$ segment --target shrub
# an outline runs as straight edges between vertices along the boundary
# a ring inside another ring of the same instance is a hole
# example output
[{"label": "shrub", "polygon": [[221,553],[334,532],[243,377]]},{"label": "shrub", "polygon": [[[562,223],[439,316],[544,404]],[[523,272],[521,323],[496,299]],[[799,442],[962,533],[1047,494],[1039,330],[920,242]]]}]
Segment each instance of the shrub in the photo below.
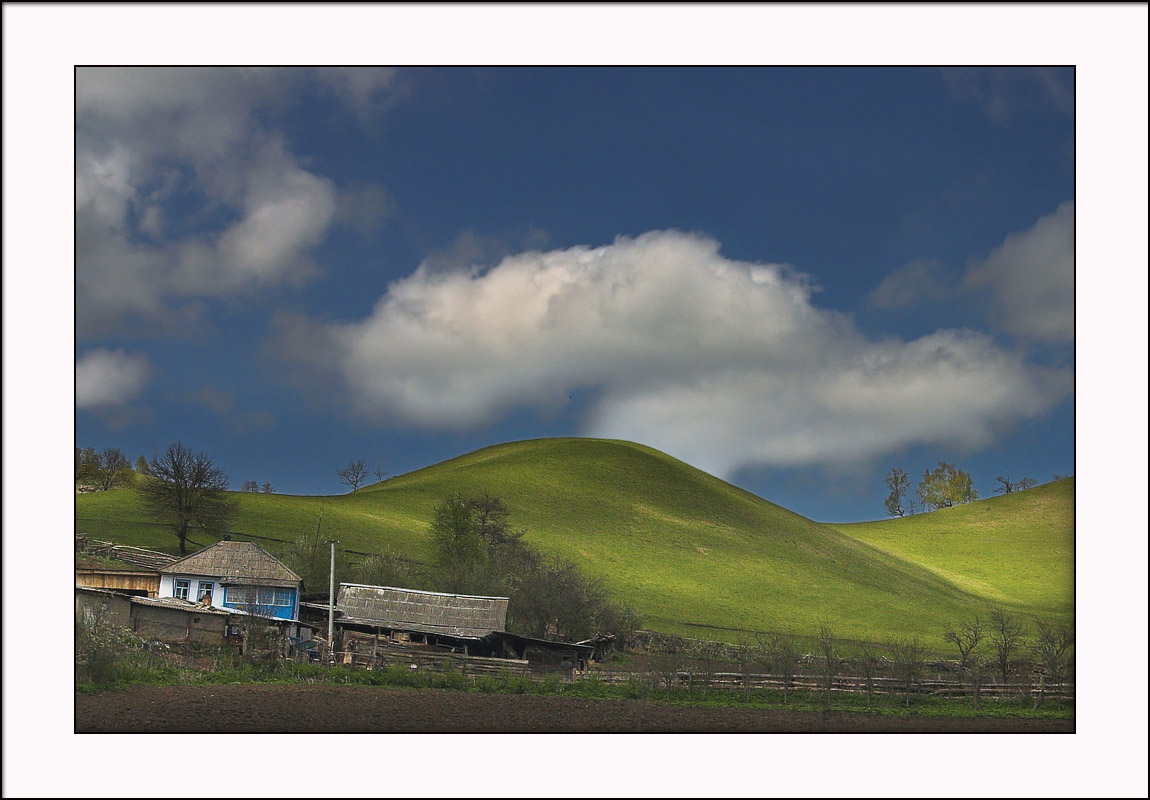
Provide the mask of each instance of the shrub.
[{"label": "shrub", "polygon": [[122,678],[139,660],[143,642],[128,629],[113,624],[107,617],[85,609],[76,618],[75,680],[77,684],[86,683],[101,685],[114,683]]}]

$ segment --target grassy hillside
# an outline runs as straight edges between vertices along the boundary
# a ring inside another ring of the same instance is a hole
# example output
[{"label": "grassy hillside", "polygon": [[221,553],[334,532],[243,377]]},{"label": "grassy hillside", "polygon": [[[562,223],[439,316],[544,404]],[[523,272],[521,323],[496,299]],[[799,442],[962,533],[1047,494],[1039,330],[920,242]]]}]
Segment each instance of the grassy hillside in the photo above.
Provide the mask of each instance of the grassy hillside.
[{"label": "grassy hillside", "polygon": [[[944,553],[922,563],[882,542],[882,531],[820,525],[648,448],[624,442],[582,439],[548,439],[495,446],[341,496],[305,497],[236,493],[242,509],[234,529],[287,542],[314,529],[322,505],[324,535],[337,537],[344,548],[369,552],[388,546],[423,562],[430,558],[428,528],[434,506],[446,495],[490,492],[507,502],[514,527],[527,529],[526,542],[572,559],[603,580],[616,597],[642,611],[650,628],[736,640],[737,630],[813,632],[824,618],[844,638],[880,640],[890,635],[918,634],[936,643],[942,624],[982,608],[994,598],[959,565],[946,566]],[[146,518],[129,489],[77,496],[77,530],[131,544],[174,550],[175,536],[161,527],[138,523]],[[1018,603],[1044,611],[1061,603],[1061,591],[1034,581]],[[925,525],[933,514],[894,523]]]},{"label": "grassy hillside", "polygon": [[1074,587],[1074,477],[1030,489],[927,514],[875,522],[831,526],[840,531],[898,557],[923,566],[961,589],[1021,610],[1064,616],[1073,611]]}]

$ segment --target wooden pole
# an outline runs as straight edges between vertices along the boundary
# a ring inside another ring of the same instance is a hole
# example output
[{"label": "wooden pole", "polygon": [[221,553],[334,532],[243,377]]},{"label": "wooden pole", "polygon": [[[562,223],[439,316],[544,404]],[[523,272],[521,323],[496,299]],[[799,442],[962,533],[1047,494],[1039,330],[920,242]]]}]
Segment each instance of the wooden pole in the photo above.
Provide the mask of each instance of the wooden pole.
[{"label": "wooden pole", "polygon": [[329,604],[328,635],[329,649],[334,657],[334,613],[335,591],[335,546],[338,540],[329,540],[331,548],[329,579]]}]

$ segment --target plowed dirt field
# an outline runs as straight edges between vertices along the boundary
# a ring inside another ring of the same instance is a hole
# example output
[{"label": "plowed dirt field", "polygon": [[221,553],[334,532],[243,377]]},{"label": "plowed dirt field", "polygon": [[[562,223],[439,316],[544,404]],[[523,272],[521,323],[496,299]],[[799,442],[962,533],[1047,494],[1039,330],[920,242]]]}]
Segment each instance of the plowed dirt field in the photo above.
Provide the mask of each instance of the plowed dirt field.
[{"label": "plowed dirt field", "polygon": [[848,712],[819,713],[737,708],[679,707],[663,703],[545,696],[481,694],[452,691],[316,685],[145,686],[75,697],[75,732],[90,732],[229,732],[370,733],[383,732],[822,732],[1074,732],[1074,720],[895,718]]}]

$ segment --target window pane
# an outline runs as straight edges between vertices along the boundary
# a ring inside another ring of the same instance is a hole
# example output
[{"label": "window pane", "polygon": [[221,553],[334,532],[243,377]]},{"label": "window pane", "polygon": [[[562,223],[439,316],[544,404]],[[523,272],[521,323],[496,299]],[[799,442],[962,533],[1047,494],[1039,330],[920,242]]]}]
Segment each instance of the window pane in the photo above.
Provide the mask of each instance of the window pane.
[{"label": "window pane", "polygon": [[190,584],[190,580],[175,580],[173,597],[183,599],[188,599]]}]

